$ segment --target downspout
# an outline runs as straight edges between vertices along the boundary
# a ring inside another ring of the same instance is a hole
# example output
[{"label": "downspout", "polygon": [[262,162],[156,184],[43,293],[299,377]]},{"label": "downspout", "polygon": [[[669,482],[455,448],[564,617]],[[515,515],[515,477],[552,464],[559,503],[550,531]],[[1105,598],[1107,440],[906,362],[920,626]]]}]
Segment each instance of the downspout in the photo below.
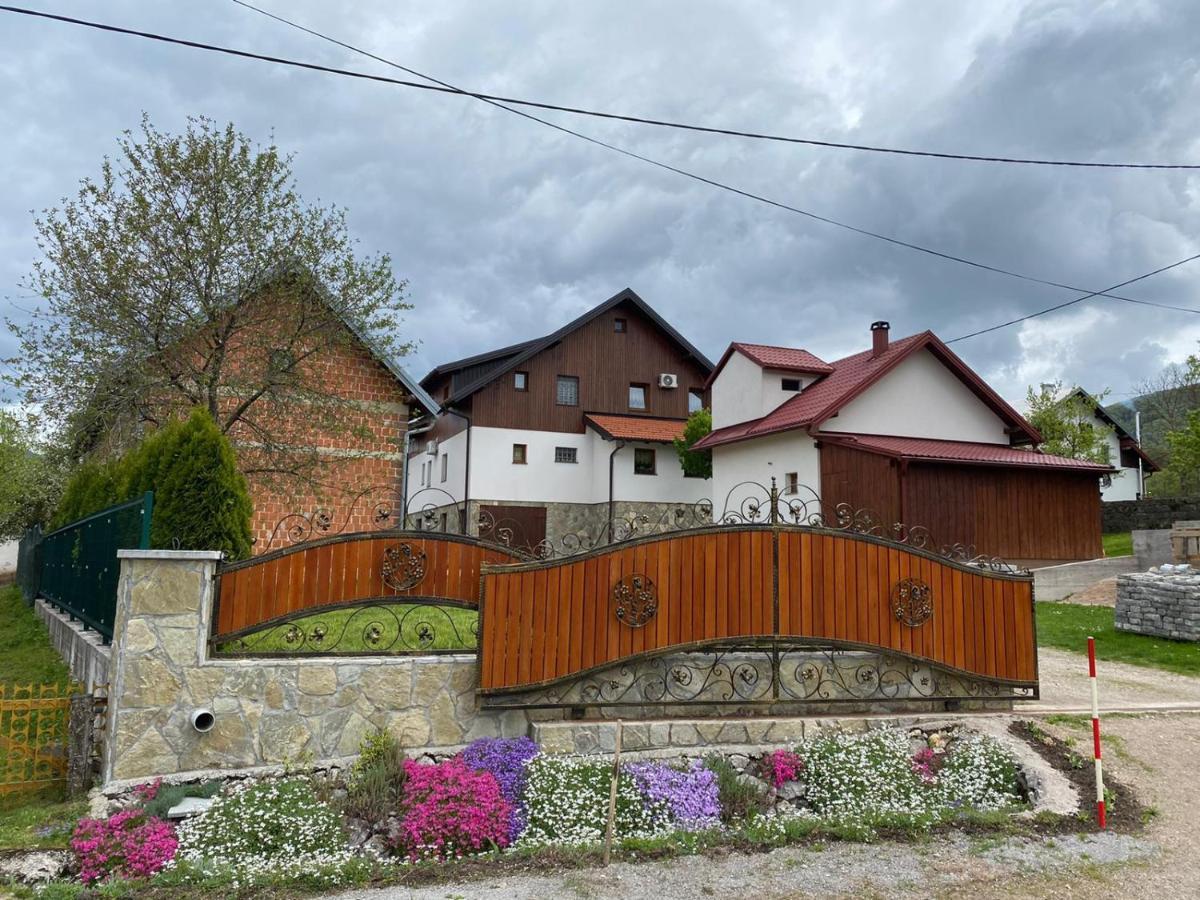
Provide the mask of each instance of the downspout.
[{"label": "downspout", "polygon": [[614,471],[615,459],[617,453],[626,446],[626,441],[619,441],[610,453],[609,461],[608,498],[608,543],[613,543],[615,527]]},{"label": "downspout", "polygon": [[[405,526],[407,521],[408,505],[408,479],[409,457],[412,436],[426,433],[436,426],[436,417],[427,425],[415,428],[410,427],[406,428],[403,441],[403,463],[401,475],[401,498],[399,526],[402,530]],[[422,417],[418,417],[414,422],[420,422]]]},{"label": "downspout", "polygon": [[458,410],[451,410],[452,414],[461,418],[467,422],[466,435],[465,456],[464,491],[462,512],[460,517],[461,533],[468,534],[470,490],[471,446],[471,439],[472,425],[470,415]]}]

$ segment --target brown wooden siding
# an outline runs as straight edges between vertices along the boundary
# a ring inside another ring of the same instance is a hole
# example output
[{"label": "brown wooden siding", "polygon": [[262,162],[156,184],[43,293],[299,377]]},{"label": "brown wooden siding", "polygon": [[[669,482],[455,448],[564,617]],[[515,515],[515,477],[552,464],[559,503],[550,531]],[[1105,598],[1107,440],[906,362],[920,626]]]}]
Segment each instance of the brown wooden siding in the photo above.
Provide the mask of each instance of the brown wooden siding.
[{"label": "brown wooden siding", "polygon": [[939,540],[973,545],[981,553],[1012,559],[1041,560],[1089,560],[1102,555],[1099,483],[1095,474],[911,463],[903,479],[905,514],[910,523],[927,524]]},{"label": "brown wooden siding", "polygon": [[[483,572],[480,683],[483,692],[505,691],[563,679],[637,655],[732,639],[805,638],[846,646],[877,647],[928,660],[984,677],[1029,684],[1037,680],[1030,579],[1003,576],[940,561],[924,554],[858,536],[803,529],[762,527],[711,531],[649,540],[563,562]],[[634,629],[615,618],[611,597],[614,584],[634,573],[650,576],[657,589],[657,612],[646,626]],[[905,577],[920,578],[934,589],[933,619],[916,628],[900,624],[892,613],[890,598],[894,583]],[[779,565],[774,563],[776,533],[779,541]]]},{"label": "brown wooden siding", "polygon": [[[297,546],[245,563],[234,564],[221,572],[218,582],[218,598],[214,637],[225,637],[292,614],[379,597],[432,597],[471,606],[477,606],[481,565],[514,562],[518,555],[449,535],[425,536],[376,533]],[[425,554],[425,575],[416,586],[399,592],[383,584],[382,569],[385,551],[403,544]]]},{"label": "brown wooden siding", "polygon": [[[702,386],[708,374],[632,304],[620,304],[516,368],[528,372],[528,391],[514,390],[512,371],[504,374],[472,396],[470,403],[472,425],[583,433],[583,412],[632,413],[668,417],[688,416],[688,390]],[[579,406],[556,405],[556,379],[559,374],[579,377]],[[628,409],[628,391],[631,383],[647,384],[645,411]],[[679,388],[669,390],[657,387],[660,373],[673,373],[679,376]],[[617,317],[626,319],[627,332],[615,333],[613,322]]]},{"label": "brown wooden siding", "polygon": [[872,511],[885,529],[894,523],[926,527],[938,545],[962,544],[974,548],[977,553],[1013,560],[1089,560],[1101,556],[1100,494],[1097,477],[1092,474],[1029,469],[912,462],[903,467],[886,456],[824,443],[821,447],[821,493],[827,515],[839,502]]}]

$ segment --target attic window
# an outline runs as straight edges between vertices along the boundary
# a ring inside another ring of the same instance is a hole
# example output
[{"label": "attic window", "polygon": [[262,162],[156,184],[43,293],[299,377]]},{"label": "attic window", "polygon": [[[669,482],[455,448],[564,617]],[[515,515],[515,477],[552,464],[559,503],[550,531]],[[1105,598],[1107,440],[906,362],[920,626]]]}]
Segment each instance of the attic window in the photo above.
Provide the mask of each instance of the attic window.
[{"label": "attic window", "polygon": [[556,405],[573,406],[579,406],[579,377],[558,375],[556,385]]},{"label": "attic window", "polygon": [[624,318],[614,318],[614,333],[625,333],[627,330],[627,320]]},{"label": "attic window", "polygon": [[801,380],[797,378],[781,378],[781,389],[786,392],[798,392],[802,390]]},{"label": "attic window", "polygon": [[524,392],[528,390],[528,372],[519,371],[514,373],[514,390]]}]

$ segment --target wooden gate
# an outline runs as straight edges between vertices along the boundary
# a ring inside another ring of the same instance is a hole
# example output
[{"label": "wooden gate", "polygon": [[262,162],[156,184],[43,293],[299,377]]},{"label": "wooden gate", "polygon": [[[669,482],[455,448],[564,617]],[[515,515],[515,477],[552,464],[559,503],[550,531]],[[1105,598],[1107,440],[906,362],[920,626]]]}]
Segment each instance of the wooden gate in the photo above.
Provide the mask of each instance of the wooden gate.
[{"label": "wooden gate", "polygon": [[461,652],[475,649],[481,566],[528,559],[524,554],[466,536],[433,532],[378,531],[350,534],[300,544],[222,567],[218,574],[211,646],[220,654],[273,655],[304,653]]},{"label": "wooden gate", "polygon": [[[827,528],[775,525],[706,528],[632,541],[560,561],[483,567],[481,599],[480,690],[485,706],[578,706],[652,702],[773,703],[789,700],[853,700],[903,698],[1036,697],[1037,668],[1031,576],[960,561],[876,536]],[[662,659],[686,652],[707,654],[707,661],[666,665]]]}]

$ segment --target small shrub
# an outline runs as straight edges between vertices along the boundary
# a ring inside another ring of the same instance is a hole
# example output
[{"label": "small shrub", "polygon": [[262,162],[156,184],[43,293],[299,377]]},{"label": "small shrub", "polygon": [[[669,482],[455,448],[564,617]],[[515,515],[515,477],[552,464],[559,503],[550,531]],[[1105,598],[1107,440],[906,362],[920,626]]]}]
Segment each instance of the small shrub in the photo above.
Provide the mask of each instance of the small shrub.
[{"label": "small shrub", "polygon": [[189,861],[225,863],[249,867],[268,865],[274,861],[310,858],[331,860],[347,850],[340,816],[331,807],[317,802],[305,780],[291,779],[256,783],[220,797],[206,813],[183,822],[178,829],[180,857]]},{"label": "small shrub", "polygon": [[802,778],[806,786],[806,798],[816,813],[835,817],[926,812],[930,806],[931,797],[911,765],[909,737],[901,731],[887,729],[858,734],[827,732],[801,745],[801,753],[806,763]]},{"label": "small shrub", "polygon": [[212,798],[221,790],[222,782],[218,780],[212,780],[197,784],[163,785],[161,779],[134,790],[139,794],[141,808],[146,815],[166,819],[167,812],[185,798],[191,797],[202,798]]},{"label": "small shrub", "polygon": [[406,788],[402,806],[403,816],[398,833],[393,838],[393,848],[413,860],[427,858],[452,858],[508,845],[512,806],[502,795],[499,783],[491,773],[470,769],[459,756],[436,765],[421,765],[410,760],[406,762]]},{"label": "small shrub", "polygon": [[797,780],[803,770],[804,762],[796,752],[779,749],[766,754],[759,760],[759,772],[761,777],[776,789],[780,788],[783,784]]},{"label": "small shrub", "polygon": [[[611,784],[611,764],[605,761],[578,757],[540,756],[529,763],[525,794],[527,824],[521,838],[521,845],[563,844],[568,845],[586,845],[602,840],[605,832]],[[667,830],[670,816],[666,802],[647,802],[633,777],[625,770],[619,778],[614,832],[617,839],[655,837]]]},{"label": "small shrub", "polygon": [[524,736],[515,738],[481,738],[471,743],[461,754],[463,761],[473,770],[490,772],[496,779],[503,795],[512,807],[509,825],[509,839],[511,843],[519,837],[525,826],[525,804],[522,796],[526,780],[528,763],[540,753],[537,744],[530,738]]},{"label": "small shrub", "polygon": [[628,766],[627,770],[649,804],[665,804],[675,825],[685,830],[703,830],[719,824],[721,810],[717,775],[697,760],[684,769],[653,762],[637,762]]},{"label": "small shrub", "polygon": [[999,810],[1021,803],[1017,787],[1018,766],[1013,754],[995,740],[984,735],[966,734],[955,741],[945,755],[938,776],[938,787],[945,805],[965,805],[982,810]]},{"label": "small shrub", "polygon": [[360,755],[351,768],[347,782],[345,811],[348,816],[363,819],[374,824],[381,823],[398,808],[402,799],[406,773],[407,755],[394,735],[385,729],[364,736],[360,746]]},{"label": "small shrub", "polygon": [[728,759],[718,754],[709,754],[702,763],[716,776],[721,819],[726,823],[750,818],[765,809],[767,800],[764,791],[752,781],[743,777]]},{"label": "small shrub", "polygon": [[119,811],[105,820],[85,818],[78,822],[69,842],[79,865],[81,881],[90,884],[114,877],[123,879],[148,877],[159,871],[175,856],[178,844],[174,830],[171,825],[136,808]]}]

